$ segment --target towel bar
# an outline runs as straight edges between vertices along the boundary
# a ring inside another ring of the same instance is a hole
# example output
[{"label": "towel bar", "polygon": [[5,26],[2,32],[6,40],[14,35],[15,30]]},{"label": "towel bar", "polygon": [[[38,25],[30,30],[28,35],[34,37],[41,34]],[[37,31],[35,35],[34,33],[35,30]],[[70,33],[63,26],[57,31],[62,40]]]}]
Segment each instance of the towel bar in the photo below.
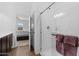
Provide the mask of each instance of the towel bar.
[{"label": "towel bar", "polygon": [[52,34],[50,35],[56,36],[56,34]]}]

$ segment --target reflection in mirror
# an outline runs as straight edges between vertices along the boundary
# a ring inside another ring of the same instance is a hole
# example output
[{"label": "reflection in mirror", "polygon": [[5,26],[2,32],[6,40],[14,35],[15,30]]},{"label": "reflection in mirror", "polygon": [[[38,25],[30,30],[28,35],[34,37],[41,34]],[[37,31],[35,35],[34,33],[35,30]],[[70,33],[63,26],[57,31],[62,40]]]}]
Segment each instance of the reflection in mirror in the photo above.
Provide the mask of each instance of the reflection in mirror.
[{"label": "reflection in mirror", "polygon": [[21,23],[17,23],[17,30],[23,30],[23,24]]}]

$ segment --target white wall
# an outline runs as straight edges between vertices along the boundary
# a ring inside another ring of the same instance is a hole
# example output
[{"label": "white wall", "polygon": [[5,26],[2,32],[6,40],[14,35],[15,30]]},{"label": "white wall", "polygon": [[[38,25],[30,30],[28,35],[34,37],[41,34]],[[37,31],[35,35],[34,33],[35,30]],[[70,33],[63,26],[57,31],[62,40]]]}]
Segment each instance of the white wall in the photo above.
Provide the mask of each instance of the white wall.
[{"label": "white wall", "polygon": [[30,2],[16,2],[16,16],[22,16],[29,17],[32,9],[32,3]]},{"label": "white wall", "polygon": [[15,18],[16,14],[14,13],[16,13],[15,8],[15,3],[2,3],[1,1],[0,6],[0,37],[6,36],[7,34],[12,33],[13,33],[13,37],[14,35],[13,40],[13,47],[15,47],[16,43],[15,45],[16,39],[16,35],[15,37],[16,33],[15,35],[16,25],[16,19]]},{"label": "white wall", "polygon": [[56,3],[56,6],[54,14],[54,18],[57,22],[57,33],[63,34],[66,35],[79,36],[79,32],[78,34],[79,30],[79,26],[78,28],[79,22],[79,3]]}]

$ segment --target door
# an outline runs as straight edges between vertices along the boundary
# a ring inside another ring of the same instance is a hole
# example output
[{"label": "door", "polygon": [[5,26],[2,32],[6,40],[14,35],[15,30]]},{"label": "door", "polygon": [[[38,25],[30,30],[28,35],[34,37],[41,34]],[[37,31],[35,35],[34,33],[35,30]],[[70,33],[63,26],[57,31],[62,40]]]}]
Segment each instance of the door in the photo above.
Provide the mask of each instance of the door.
[{"label": "door", "polygon": [[7,49],[7,36],[6,36],[2,38],[2,55],[6,55]]}]

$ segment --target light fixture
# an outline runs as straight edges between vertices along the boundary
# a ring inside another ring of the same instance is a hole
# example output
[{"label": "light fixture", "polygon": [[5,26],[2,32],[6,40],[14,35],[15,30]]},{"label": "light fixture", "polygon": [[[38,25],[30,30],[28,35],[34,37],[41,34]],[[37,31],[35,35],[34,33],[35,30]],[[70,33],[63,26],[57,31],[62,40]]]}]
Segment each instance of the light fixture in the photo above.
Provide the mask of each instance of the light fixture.
[{"label": "light fixture", "polygon": [[16,19],[22,20],[26,20],[28,18],[21,16],[17,16]]},{"label": "light fixture", "polygon": [[60,17],[64,15],[64,13],[57,13],[59,14],[55,14],[54,17],[56,18]]}]

